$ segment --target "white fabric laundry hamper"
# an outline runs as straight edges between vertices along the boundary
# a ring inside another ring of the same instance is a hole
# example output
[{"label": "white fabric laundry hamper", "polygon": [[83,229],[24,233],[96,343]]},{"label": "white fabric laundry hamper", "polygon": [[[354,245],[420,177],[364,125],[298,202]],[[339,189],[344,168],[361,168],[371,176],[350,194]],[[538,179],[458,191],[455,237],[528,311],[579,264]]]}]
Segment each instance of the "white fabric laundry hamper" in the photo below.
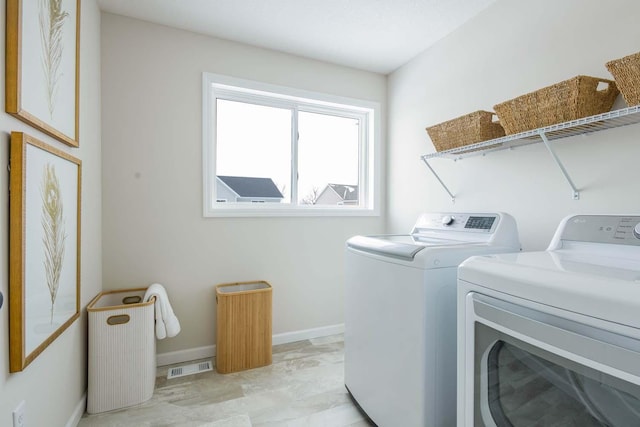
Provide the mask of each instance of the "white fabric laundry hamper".
[{"label": "white fabric laundry hamper", "polygon": [[93,414],[130,406],[144,402],[152,397],[155,385],[156,363],[154,313],[154,301],[143,302],[146,288],[132,289],[100,292],[88,305],[88,381],[87,412]]}]

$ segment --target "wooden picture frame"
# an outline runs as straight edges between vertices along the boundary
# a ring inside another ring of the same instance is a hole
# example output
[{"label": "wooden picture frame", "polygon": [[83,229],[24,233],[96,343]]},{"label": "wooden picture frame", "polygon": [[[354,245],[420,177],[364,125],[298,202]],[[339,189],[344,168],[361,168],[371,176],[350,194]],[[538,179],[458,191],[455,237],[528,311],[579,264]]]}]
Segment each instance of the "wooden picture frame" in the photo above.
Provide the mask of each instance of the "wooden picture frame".
[{"label": "wooden picture frame", "polygon": [[9,346],[10,372],[20,372],[80,316],[81,182],[82,168],[80,160],[21,132],[12,132],[10,152],[10,183],[9,282]]},{"label": "wooden picture frame", "polygon": [[7,0],[6,49],[6,112],[70,146],[79,147],[79,98],[80,34],[80,8],[81,0]]}]

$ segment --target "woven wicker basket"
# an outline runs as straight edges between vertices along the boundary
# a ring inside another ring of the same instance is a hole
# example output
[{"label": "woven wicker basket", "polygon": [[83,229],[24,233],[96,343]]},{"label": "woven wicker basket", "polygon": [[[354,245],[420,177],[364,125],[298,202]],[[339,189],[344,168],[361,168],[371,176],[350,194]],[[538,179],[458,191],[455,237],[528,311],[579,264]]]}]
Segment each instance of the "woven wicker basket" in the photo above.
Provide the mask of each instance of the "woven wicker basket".
[{"label": "woven wicker basket", "polygon": [[628,106],[634,106],[640,104],[640,52],[615,60],[606,63],[606,66],[613,76],[620,91]]},{"label": "woven wicker basket", "polygon": [[438,152],[452,149],[500,137],[505,135],[505,131],[499,123],[493,121],[494,113],[480,110],[436,125],[426,128],[435,148]]},{"label": "woven wicker basket", "polygon": [[[507,134],[514,134],[606,112],[610,110],[619,92],[614,81],[585,76],[577,76],[571,79],[561,82],[495,105],[494,108]],[[599,90],[599,84],[604,84],[605,87]]]}]

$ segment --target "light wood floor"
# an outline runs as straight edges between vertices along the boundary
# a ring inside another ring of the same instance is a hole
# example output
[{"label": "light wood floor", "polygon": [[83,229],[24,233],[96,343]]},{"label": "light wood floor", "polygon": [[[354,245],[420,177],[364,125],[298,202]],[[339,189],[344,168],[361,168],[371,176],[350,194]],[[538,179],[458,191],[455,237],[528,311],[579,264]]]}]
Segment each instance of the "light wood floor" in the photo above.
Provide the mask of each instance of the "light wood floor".
[{"label": "light wood floor", "polygon": [[170,427],[274,427],[278,426],[295,427],[307,426],[346,427],[367,427],[371,426],[354,406],[344,387],[343,363],[344,343],[342,334],[329,337],[273,346],[273,363],[269,366],[236,373],[221,375],[213,371],[167,380],[167,372],[170,367],[159,367],[154,395],[149,401],[133,407],[95,415],[84,414],[78,427]]}]

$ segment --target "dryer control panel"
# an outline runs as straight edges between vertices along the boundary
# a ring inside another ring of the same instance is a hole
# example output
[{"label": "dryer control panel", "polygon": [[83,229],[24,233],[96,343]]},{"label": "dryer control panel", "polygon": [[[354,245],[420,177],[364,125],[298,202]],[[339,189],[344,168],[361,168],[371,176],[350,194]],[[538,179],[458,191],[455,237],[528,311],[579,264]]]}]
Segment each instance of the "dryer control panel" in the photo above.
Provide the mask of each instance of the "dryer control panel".
[{"label": "dryer control panel", "polygon": [[561,230],[560,239],[563,240],[598,243],[631,245],[640,246],[640,216],[595,215],[578,215],[568,218],[564,223],[564,228]]}]

